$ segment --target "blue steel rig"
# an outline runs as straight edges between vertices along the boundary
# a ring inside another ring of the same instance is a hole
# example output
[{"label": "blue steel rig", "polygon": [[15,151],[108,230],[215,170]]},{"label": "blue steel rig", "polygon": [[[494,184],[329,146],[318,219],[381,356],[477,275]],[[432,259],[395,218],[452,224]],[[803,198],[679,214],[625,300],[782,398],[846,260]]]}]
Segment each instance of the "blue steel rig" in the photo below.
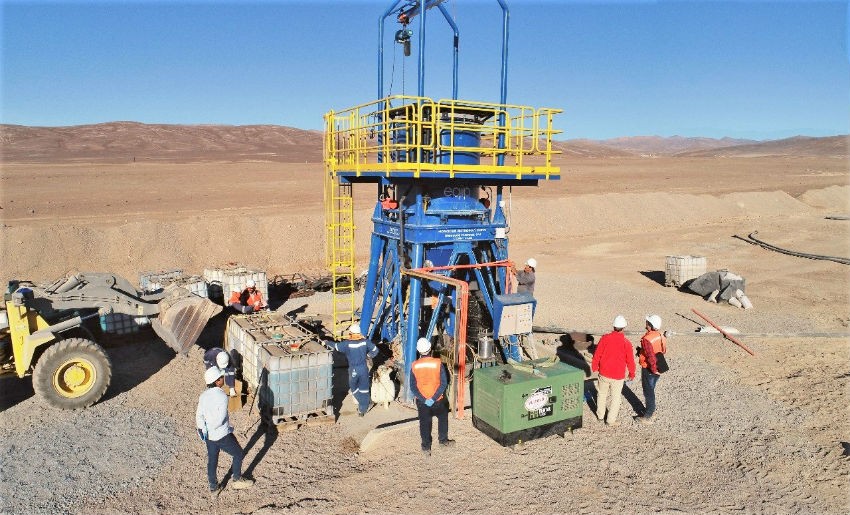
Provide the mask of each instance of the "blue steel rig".
[{"label": "blue steel rig", "polygon": [[[352,184],[365,182],[377,184],[369,263],[360,318],[361,331],[371,340],[390,344],[403,381],[401,400],[413,399],[408,387],[412,361],[416,359],[416,341],[423,336],[430,339],[450,369],[454,385],[451,398],[461,417],[465,379],[477,367],[520,359],[519,340],[529,332],[536,302],[530,295],[514,293],[508,248],[509,225],[505,213],[506,189],[559,179],[560,169],[552,165],[552,136],[561,132],[553,128],[553,119],[561,110],[506,104],[509,10],[504,0],[497,0],[502,12],[500,103],[457,100],[459,29],[440,0],[421,1],[395,0],[379,19],[378,100],[327,114],[324,149],[327,258],[334,281],[334,333],[338,338],[356,316],[354,304],[354,233]],[[433,100],[424,95],[426,12],[438,8],[454,33],[452,99]],[[384,21],[392,15],[401,25],[394,38],[408,56],[416,27],[418,39],[418,95],[383,95]]]}]

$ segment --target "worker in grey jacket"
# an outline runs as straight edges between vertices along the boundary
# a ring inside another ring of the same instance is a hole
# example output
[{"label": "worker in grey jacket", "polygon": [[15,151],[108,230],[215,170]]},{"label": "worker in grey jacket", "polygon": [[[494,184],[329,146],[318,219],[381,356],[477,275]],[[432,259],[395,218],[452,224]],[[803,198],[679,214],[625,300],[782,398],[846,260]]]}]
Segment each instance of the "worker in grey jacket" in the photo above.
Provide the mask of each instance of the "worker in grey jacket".
[{"label": "worker in grey jacket", "polygon": [[534,292],[535,282],[536,279],[535,274],[537,263],[534,258],[529,258],[525,264],[523,270],[519,271],[513,268],[518,284],[517,293],[527,293],[533,296]]},{"label": "worker in grey jacket", "polygon": [[253,481],[243,478],[241,468],[244,453],[233,432],[233,427],[229,424],[228,403],[228,397],[222,388],[224,384],[224,371],[217,367],[208,368],[203,376],[208,388],[200,395],[196,415],[196,426],[199,436],[206,444],[208,456],[207,471],[210,491],[216,493],[220,487],[217,478],[217,469],[220,450],[232,456],[232,480],[231,485],[233,489],[245,489],[253,486]]}]

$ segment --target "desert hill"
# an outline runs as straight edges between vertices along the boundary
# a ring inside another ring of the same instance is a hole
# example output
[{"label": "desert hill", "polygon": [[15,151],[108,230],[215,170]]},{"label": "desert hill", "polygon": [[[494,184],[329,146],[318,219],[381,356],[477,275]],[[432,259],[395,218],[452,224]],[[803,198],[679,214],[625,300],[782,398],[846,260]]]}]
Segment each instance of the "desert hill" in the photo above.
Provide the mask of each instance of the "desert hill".
[{"label": "desert hill", "polygon": [[[602,146],[621,150],[632,154],[645,155],[673,155],[688,151],[706,150],[746,144],[758,144],[759,142],[754,140],[738,139],[725,137],[718,139],[714,138],[674,136],[670,137],[652,136],[634,136],[630,137],[622,137],[597,141],[595,143]],[[575,140],[579,142],[588,140]]]},{"label": "desert hill", "polygon": [[799,136],[778,140],[768,141],[752,144],[746,144],[703,150],[697,150],[676,154],[683,157],[751,157],[774,156],[819,157],[847,157],[850,153],[850,136],[844,135],[826,137],[811,137]]},{"label": "desert hill", "polygon": [[19,162],[46,162],[69,161],[102,162],[126,162],[135,160],[160,161],[240,161],[257,160],[283,162],[321,162],[322,133],[281,126],[267,125],[181,125],[147,124],[123,121],[88,125],[61,127],[33,127],[13,125],[0,125],[0,146],[4,161]]},{"label": "desert hill", "polygon": [[[15,125],[0,125],[0,150],[4,162],[34,163],[83,162],[120,163],[139,161],[153,162],[254,161],[298,163],[316,163],[322,160],[322,132],[272,125],[165,125],[122,121],[87,125],[56,127],[35,127]],[[577,139],[553,142],[554,147],[562,152],[562,158],[607,158],[668,156],[701,157],[809,156],[818,157],[843,157],[848,155],[848,136],[813,138],[800,136],[781,140],[758,142],[754,140],[646,136],[636,136],[601,140]]]}]

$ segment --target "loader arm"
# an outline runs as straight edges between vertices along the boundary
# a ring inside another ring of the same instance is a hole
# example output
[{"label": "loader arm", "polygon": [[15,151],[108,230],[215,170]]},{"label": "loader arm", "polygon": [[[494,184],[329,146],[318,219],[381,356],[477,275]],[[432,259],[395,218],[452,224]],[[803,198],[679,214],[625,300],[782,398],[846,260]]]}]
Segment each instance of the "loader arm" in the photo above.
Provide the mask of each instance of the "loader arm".
[{"label": "loader arm", "polygon": [[220,312],[223,308],[206,299],[192,294],[189,290],[176,286],[171,286],[162,293],[150,295],[140,293],[124,278],[110,273],[82,273],[61,278],[49,285],[22,289],[14,294],[29,308],[48,318],[59,310],[78,309],[97,309],[101,314],[118,313],[134,316],[151,317],[151,324],[156,333],[175,351],[185,355],[200,335],[208,320]]}]

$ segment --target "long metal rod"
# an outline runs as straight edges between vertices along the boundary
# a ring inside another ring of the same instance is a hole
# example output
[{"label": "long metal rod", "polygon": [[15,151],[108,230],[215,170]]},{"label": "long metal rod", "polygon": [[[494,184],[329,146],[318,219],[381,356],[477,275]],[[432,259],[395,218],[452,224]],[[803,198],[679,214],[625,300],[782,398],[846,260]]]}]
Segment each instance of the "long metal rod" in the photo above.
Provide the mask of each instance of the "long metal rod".
[{"label": "long metal rod", "polygon": [[379,19],[379,32],[378,37],[379,41],[378,60],[378,99],[383,98],[383,78],[384,44],[383,40],[384,30],[384,20],[405,0],[395,0]]},{"label": "long metal rod", "polygon": [[459,29],[445,7],[440,3],[438,7],[451,27],[454,33],[453,44],[453,76],[452,99],[457,101],[458,95],[458,66],[459,44]]},{"label": "long metal rod", "polygon": [[751,355],[755,356],[754,352],[742,343],[735,338],[730,335],[720,327],[713,322],[704,315],[699,312],[695,309],[691,309],[695,314],[702,318],[721,333],[723,336],[739,346],[749,353]]},{"label": "long metal rod", "polygon": [[[736,337],[786,338],[818,338],[837,339],[846,338],[850,339],[850,333],[796,332],[798,333],[735,333]],[[550,326],[533,326],[531,331],[535,333],[554,334],[563,334],[578,333],[592,335],[604,335],[611,329],[603,330],[572,329]],[[666,335],[705,337],[716,337],[718,333],[708,332],[688,332],[664,331]],[[644,335],[645,331],[624,331],[624,335]]]}]

